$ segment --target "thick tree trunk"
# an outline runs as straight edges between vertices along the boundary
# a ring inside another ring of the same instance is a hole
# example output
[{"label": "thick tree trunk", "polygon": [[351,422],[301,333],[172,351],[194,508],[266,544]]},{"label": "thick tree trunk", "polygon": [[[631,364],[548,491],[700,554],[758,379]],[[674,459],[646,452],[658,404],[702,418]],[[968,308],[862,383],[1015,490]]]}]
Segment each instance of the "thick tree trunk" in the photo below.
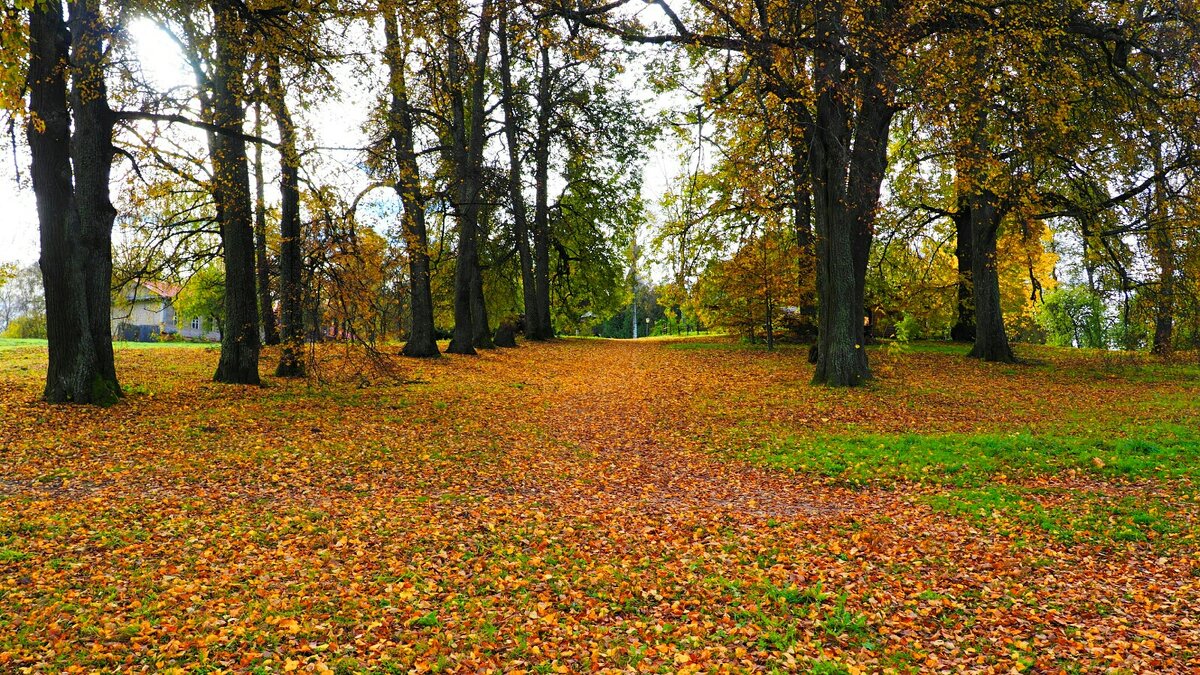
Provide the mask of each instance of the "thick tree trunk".
[{"label": "thick tree trunk", "polygon": [[116,212],[110,200],[110,175],[114,149],[112,143],[114,118],[108,102],[104,68],[104,27],[98,14],[96,0],[76,0],[70,3],[71,11],[70,27],[72,36],[74,135],[71,146],[75,173],[75,202],[80,228],[79,259],[83,271],[88,321],[87,329],[96,361],[97,378],[92,387],[92,402],[104,402],[96,399],[111,400],[109,395],[122,396],[115,369],[111,325],[112,281],[112,230]]},{"label": "thick tree trunk", "polygon": [[431,291],[431,275],[425,214],[426,201],[422,190],[420,169],[417,160],[414,141],[415,120],[408,99],[405,75],[404,47],[401,43],[398,23],[394,13],[388,12],[385,17],[386,58],[389,69],[391,138],[396,156],[398,180],[395,187],[403,204],[402,227],[408,256],[411,321],[408,337],[402,352],[407,357],[437,357],[441,354],[436,343],[433,305]]},{"label": "thick tree trunk", "polygon": [[957,286],[956,321],[950,332],[951,340],[958,342],[974,342],[976,334],[972,274],[973,259],[972,228],[969,209],[961,198],[958,209],[952,218],[956,232],[956,245],[955,252],[958,273]]},{"label": "thick tree trunk", "polygon": [[[456,216],[458,221],[459,247],[455,278],[455,325],[448,353],[474,354],[476,346],[491,346],[491,336],[486,326],[477,327],[478,314],[477,305],[483,299],[478,253],[478,226],[482,185],[482,157],[485,138],[486,106],[485,86],[492,14],[492,4],[486,0],[482,8],[474,62],[470,74],[469,115],[464,114],[463,97],[455,87],[451,92],[454,108],[452,112],[452,147],[449,151],[456,174]],[[458,50],[452,47],[447,55],[451,80],[457,84],[462,81]]]},{"label": "thick tree trunk", "polygon": [[[112,154],[112,120],[103,83],[102,30],[95,12],[83,3],[72,3],[72,26],[75,36],[74,54],[69,54],[69,36],[60,1],[36,3],[30,12],[30,49],[28,79],[31,115],[27,133],[32,159],[31,174],[39,218],[41,245],[40,261],[45,295],[49,359],[44,396],[47,401],[110,404],[121,395],[113,364],[109,316],[111,276],[111,228],[115,214],[107,193]],[[71,56],[74,60],[72,101],[75,109],[76,138],[72,141],[67,99],[66,73]],[[78,185],[73,177],[72,158],[78,170]]]},{"label": "thick tree trunk", "polygon": [[87,320],[83,281],[73,252],[78,223],[74,202],[70,146],[70,123],[65,80],[69,38],[60,1],[36,3],[30,13],[30,50],[28,78],[30,93],[30,116],[27,133],[31,154],[31,177],[38,211],[41,249],[40,261],[45,297],[49,359],[44,396],[50,402],[90,402],[90,383],[97,375],[94,350],[86,334]]},{"label": "thick tree trunk", "polygon": [[530,328],[541,315],[534,277],[532,253],[530,248],[528,215],[523,192],[523,178],[518,124],[513,101],[515,94],[512,82],[507,21],[507,9],[501,11],[499,19],[500,70],[502,90],[502,103],[504,114],[504,128],[509,157],[509,187],[513,216],[513,225],[521,272],[526,338],[537,339],[540,335],[539,330]]},{"label": "thick tree trunk", "polygon": [[997,264],[997,253],[996,246],[999,228],[1003,215],[998,207],[996,194],[986,193],[982,195],[971,195],[967,197],[973,244],[972,269],[973,292],[976,324],[976,334],[974,346],[969,355],[986,361],[997,362],[1015,362],[1014,357],[1009,344],[1003,320]]},{"label": "thick tree trunk", "polygon": [[242,384],[260,384],[258,368],[260,344],[254,257],[255,253],[246,143],[241,135],[245,120],[244,95],[247,35],[236,3],[229,0],[213,0],[215,57],[212,74],[212,111],[214,125],[235,133],[216,133],[212,138],[213,189],[220,221],[226,277],[225,294],[225,330],[222,335],[221,356],[213,381]]},{"label": "thick tree trunk", "polygon": [[[816,118],[812,126],[810,155],[816,228],[818,307],[818,343],[813,383],[835,386],[857,386],[871,378],[865,350],[864,317],[865,272],[882,174],[881,163],[886,157],[886,135],[894,112],[886,103],[886,90],[878,73],[860,73],[861,107],[856,116],[853,152],[850,148],[851,129],[846,76],[836,49],[821,49],[815,54]],[[816,32],[822,43],[836,44],[842,18],[840,2],[817,2],[816,13]]]},{"label": "thick tree trunk", "polygon": [[[259,299],[260,316],[262,321],[264,341],[267,345],[279,345],[279,335],[274,312],[274,303],[270,286],[270,272],[267,251],[267,234],[264,174],[262,144],[255,144],[254,174],[255,186],[255,233],[256,271]],[[261,103],[255,103],[255,124],[256,134],[261,137],[262,133],[262,124]]]},{"label": "thick tree trunk", "polygon": [[477,266],[472,279],[470,301],[471,305],[472,323],[474,333],[472,338],[473,344],[476,348],[487,349],[495,348],[493,334],[489,328],[489,321],[483,287],[482,272]]},{"label": "thick tree trunk", "polygon": [[272,56],[268,61],[266,74],[269,106],[275,119],[280,137],[279,149],[281,174],[280,261],[281,312],[282,326],[280,360],[276,368],[276,377],[303,377],[305,373],[303,345],[304,339],[302,296],[302,236],[300,220],[298,183],[300,159],[298,151],[295,126],[289,111],[278,57]]},{"label": "thick tree trunk", "polygon": [[859,107],[855,116],[854,142],[848,169],[848,193],[852,224],[851,239],[854,260],[855,306],[857,313],[854,321],[856,350],[860,371],[867,379],[871,376],[865,347],[868,343],[868,326],[865,294],[867,269],[882,185],[887,166],[887,148],[890,128],[896,109],[891,105],[887,86],[881,73],[875,68],[868,68],[858,73]]}]

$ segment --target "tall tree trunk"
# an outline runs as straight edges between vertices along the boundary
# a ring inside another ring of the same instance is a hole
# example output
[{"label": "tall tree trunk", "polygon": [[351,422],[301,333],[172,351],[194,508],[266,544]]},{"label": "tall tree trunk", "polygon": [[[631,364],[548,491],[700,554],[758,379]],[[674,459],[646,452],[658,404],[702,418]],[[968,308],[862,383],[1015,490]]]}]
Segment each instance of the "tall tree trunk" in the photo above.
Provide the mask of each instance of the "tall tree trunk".
[{"label": "tall tree trunk", "polygon": [[998,205],[998,196],[984,189],[983,194],[972,194],[967,197],[969,215],[972,229],[972,275],[976,328],[975,344],[969,356],[992,362],[1011,362],[1015,360],[1008,341],[1003,318],[997,264],[997,238],[1003,214]]},{"label": "tall tree trunk", "polygon": [[213,63],[211,104],[214,124],[230,133],[215,133],[210,154],[213,167],[213,190],[220,219],[226,278],[225,293],[225,329],[222,334],[221,354],[213,381],[242,384],[260,384],[258,368],[260,344],[254,257],[255,251],[246,143],[242,134],[245,120],[244,95],[247,36],[238,3],[228,0],[213,0],[215,59]]},{"label": "tall tree trunk", "polygon": [[540,340],[550,339],[554,337],[550,308],[550,283],[549,260],[550,235],[549,230],[549,166],[551,137],[550,120],[552,109],[552,73],[549,48],[544,45],[540,49],[540,67],[536,100],[537,110],[536,131],[534,152],[535,170],[535,206],[533,236],[534,250],[534,277],[537,313],[534,338]]},{"label": "tall tree trunk", "polygon": [[112,285],[112,230],[116,212],[110,200],[110,175],[114,149],[112,145],[114,117],[109,105],[105,80],[103,35],[106,31],[100,20],[97,0],[74,0],[70,5],[70,26],[72,37],[72,102],[74,113],[74,135],[71,146],[75,175],[75,206],[78,213],[80,233],[80,263],[83,269],[89,337],[95,357],[97,378],[92,387],[92,402],[101,402],[97,398],[110,400],[108,394],[121,395],[114,362],[111,322]]},{"label": "tall tree trunk", "polygon": [[1155,146],[1153,151],[1156,175],[1160,176],[1155,181],[1153,198],[1154,202],[1154,214],[1150,229],[1151,250],[1158,270],[1159,282],[1155,297],[1154,320],[1155,327],[1152,345],[1152,353],[1160,355],[1169,355],[1173,349],[1175,294],[1175,247],[1170,228],[1170,220],[1167,208],[1166,180],[1163,175],[1161,143],[1155,135],[1152,140]]},{"label": "tall tree trunk", "polygon": [[[854,265],[855,347],[861,377],[871,377],[866,351],[867,339],[866,277],[878,206],[887,165],[887,148],[890,127],[896,111],[890,102],[890,94],[882,73],[875,67],[867,67],[858,73],[858,93],[859,107],[855,116],[854,142],[848,170],[848,192],[852,229],[850,233]],[[879,14],[884,6],[895,9],[894,0],[885,0],[872,14]]]},{"label": "tall tree trunk", "polygon": [[[475,354],[475,347],[492,347],[491,334],[487,326],[476,328],[477,314],[477,303],[472,300],[473,293],[482,293],[474,288],[481,283],[478,253],[478,226],[482,185],[482,158],[485,139],[486,106],[485,87],[492,15],[492,4],[486,0],[482,7],[474,61],[470,73],[470,93],[465,102],[458,88],[462,71],[458,50],[454,46],[449,50],[448,63],[452,85],[452,147],[450,151],[456,174],[456,203],[459,237],[455,279],[455,326],[448,352],[459,354]],[[468,101],[469,109],[466,115],[462,104]]]},{"label": "tall tree trunk", "polygon": [[[264,174],[262,144],[256,142],[255,147],[254,174],[255,184],[255,234],[256,268],[260,314],[262,320],[264,341],[268,345],[279,345],[279,336],[274,313],[274,305],[270,285],[270,272],[267,253],[267,235]],[[255,102],[255,125],[256,135],[262,136],[262,121],[261,102]]]},{"label": "tall tree trunk", "polygon": [[389,70],[391,139],[396,156],[398,179],[395,187],[403,204],[402,228],[408,257],[411,324],[402,354],[412,357],[435,357],[440,355],[435,334],[428,241],[425,214],[426,203],[421,183],[421,176],[414,145],[415,121],[408,98],[405,74],[404,47],[401,43],[398,23],[394,12],[388,11],[385,16],[386,58]]},{"label": "tall tree trunk", "polygon": [[972,224],[969,208],[961,196],[956,211],[952,218],[956,233],[956,245],[955,252],[958,273],[957,284],[956,323],[952,326],[950,334],[951,340],[958,342],[974,342],[976,334],[972,274],[974,252],[973,247]]},{"label": "tall tree trunk", "polygon": [[304,235],[300,228],[300,154],[296,146],[296,127],[288,107],[287,90],[283,85],[283,72],[277,55],[270,55],[266,64],[266,96],[280,136],[280,314],[282,325],[280,361],[275,367],[276,377],[304,377],[304,290],[301,279],[301,266],[304,262]]},{"label": "tall tree trunk", "polygon": [[[112,118],[103,84],[102,28],[94,11],[82,3],[72,3],[72,24],[75,40],[73,55],[61,1],[35,3],[30,12],[30,49],[28,79],[31,115],[27,133],[31,154],[31,174],[38,212],[41,247],[40,263],[45,295],[49,359],[44,396],[49,402],[113,403],[120,394],[112,359],[109,306],[111,279],[111,227],[115,214],[107,193],[112,154]],[[75,108],[76,139],[72,142],[66,76],[72,55],[74,59],[72,100]],[[77,186],[73,175],[72,158],[79,170]]]},{"label": "tall tree trunk", "polygon": [[536,339],[541,335],[534,326],[541,314],[539,308],[534,276],[532,254],[530,249],[528,216],[523,191],[523,178],[518,124],[513,99],[515,95],[511,74],[511,56],[509,47],[507,3],[499,16],[500,71],[502,90],[502,105],[504,113],[504,128],[509,157],[509,187],[513,216],[513,225],[521,272],[526,337]]},{"label": "tall tree trunk", "polygon": [[[478,348],[491,349],[495,348],[493,333],[489,328],[490,324],[487,309],[483,283],[483,269],[477,265],[474,270],[471,289],[471,300],[472,324],[474,332],[473,341],[474,346]],[[479,240],[487,241],[490,235],[490,226],[487,221],[491,210],[481,210],[477,223],[477,236]]]},{"label": "tall tree trunk", "polygon": [[[881,171],[877,167],[881,156],[886,158],[886,133],[893,113],[883,102],[882,78],[872,72],[868,79],[881,87],[866,89],[858,116],[854,151],[850,152],[851,124],[845,74],[839,52],[832,48],[820,48],[815,55],[816,117],[812,127],[810,156],[816,228],[818,307],[818,342],[813,383],[835,386],[856,386],[871,378],[864,346],[864,305],[866,257],[871,241]],[[831,0],[816,3],[816,32],[821,44],[837,45],[842,15],[841,3]]]},{"label": "tall tree trunk", "polygon": [[69,39],[61,3],[53,1],[34,4],[30,12],[30,49],[28,78],[30,93],[30,115],[26,131],[31,153],[31,177],[39,216],[40,260],[45,299],[49,358],[44,397],[51,402],[73,401],[83,403],[90,402],[90,381],[97,376],[94,350],[86,334],[87,318],[82,276],[79,272],[73,250],[78,226],[75,210],[71,161],[70,122],[67,99],[66,68],[69,58]]},{"label": "tall tree trunk", "polygon": [[300,220],[298,175],[300,162],[295,127],[287,105],[280,64],[277,56],[268,57],[266,73],[269,106],[275,119],[280,137],[279,145],[281,176],[280,182],[281,204],[280,233],[280,275],[282,334],[280,360],[276,368],[276,377],[303,377],[305,373],[303,346],[304,339],[301,272],[302,262],[302,236]]}]

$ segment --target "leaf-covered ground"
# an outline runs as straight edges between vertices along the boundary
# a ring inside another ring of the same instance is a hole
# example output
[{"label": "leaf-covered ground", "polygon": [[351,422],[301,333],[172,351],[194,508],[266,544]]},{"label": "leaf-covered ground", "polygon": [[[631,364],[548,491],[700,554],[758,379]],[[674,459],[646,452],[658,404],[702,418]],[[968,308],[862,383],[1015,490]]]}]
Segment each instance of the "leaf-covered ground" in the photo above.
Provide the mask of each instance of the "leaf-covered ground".
[{"label": "leaf-covered ground", "polygon": [[396,360],[385,373],[361,354],[323,350],[325,383],[277,381],[262,389],[211,384],[217,354],[211,349],[119,350],[126,400],[110,409],[51,407],[36,401],[45,364],[40,348],[0,351],[0,672],[188,672],[575,672],[596,670],[670,672],[1186,672],[1200,669],[1200,491],[1200,368],[1108,355],[1025,349],[1026,365],[998,366],[967,361],[957,348],[926,346],[872,354],[881,379],[867,390],[812,389],[802,349],[769,354],[723,341],[566,341],[428,362]]}]

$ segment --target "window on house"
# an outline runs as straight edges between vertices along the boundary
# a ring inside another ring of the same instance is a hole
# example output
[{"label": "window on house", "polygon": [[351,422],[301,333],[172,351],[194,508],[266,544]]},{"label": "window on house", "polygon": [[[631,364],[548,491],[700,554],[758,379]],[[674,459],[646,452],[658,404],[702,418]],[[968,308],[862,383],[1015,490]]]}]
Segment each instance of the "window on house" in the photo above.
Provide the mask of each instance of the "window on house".
[{"label": "window on house", "polygon": [[191,328],[194,330],[201,330],[201,319],[197,317],[192,319],[191,324]]}]

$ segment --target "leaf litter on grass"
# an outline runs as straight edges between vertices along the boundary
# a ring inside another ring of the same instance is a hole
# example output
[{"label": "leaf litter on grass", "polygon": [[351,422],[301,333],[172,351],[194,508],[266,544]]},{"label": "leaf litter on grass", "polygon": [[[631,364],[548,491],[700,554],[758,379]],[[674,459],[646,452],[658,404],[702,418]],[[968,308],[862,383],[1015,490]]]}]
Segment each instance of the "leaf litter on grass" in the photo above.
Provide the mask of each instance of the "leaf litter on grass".
[{"label": "leaf litter on grass", "polygon": [[[1052,433],[1067,437],[1084,426],[1121,432],[1134,422],[1195,423],[1195,409],[1156,404],[1164,395],[1195,395],[1194,382],[1092,377],[1086,369],[1027,367],[1008,375],[945,353],[896,356],[877,385],[849,392],[810,388],[802,352],[773,355],[745,349],[678,350],[667,343],[563,341],[434,362],[397,360],[387,377],[357,373],[356,360],[328,352],[326,383],[272,381],[264,390],[207,383],[216,354],[162,350],[119,355],[122,380],[137,391],[107,411],[38,404],[38,368],[4,369],[0,434],[0,669],[44,671],[138,670],[196,672],[559,672],[592,671],[753,672],[1081,671],[1184,672],[1199,666],[1200,559],[1188,541],[1196,516],[1155,507],[1195,496],[1188,472],[1112,475],[1094,466],[988,470],[967,487],[907,474],[868,452],[857,458],[864,481],[836,471],[805,468],[804,447],[870,436],[885,441],[897,434]],[[803,440],[787,461],[765,462],[754,450],[785,436]],[[1112,535],[1127,523],[1163,531],[1145,539]],[[1060,516],[1079,536],[1066,537],[1046,523]]]}]

